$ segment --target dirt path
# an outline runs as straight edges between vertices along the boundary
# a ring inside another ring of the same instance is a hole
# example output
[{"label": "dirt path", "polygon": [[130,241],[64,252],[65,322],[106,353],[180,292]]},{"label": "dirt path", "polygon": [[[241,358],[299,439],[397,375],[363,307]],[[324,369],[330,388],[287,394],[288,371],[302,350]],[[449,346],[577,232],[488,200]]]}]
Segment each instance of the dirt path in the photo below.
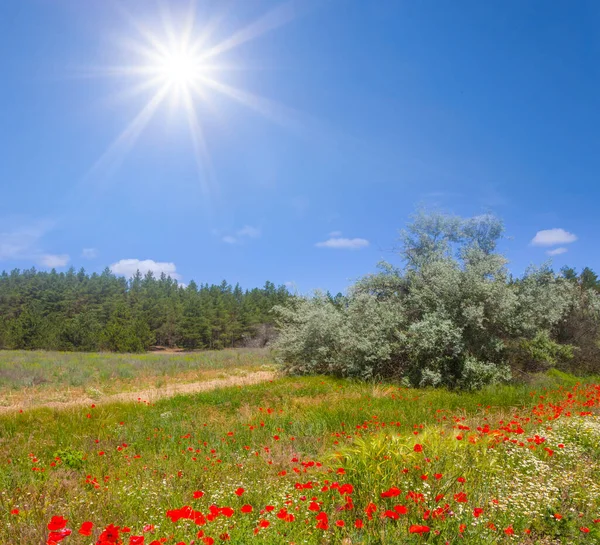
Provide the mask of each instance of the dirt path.
[{"label": "dirt path", "polygon": [[245,386],[273,380],[277,374],[269,371],[260,371],[242,376],[233,376],[226,378],[209,380],[198,382],[174,384],[157,389],[151,389],[127,392],[103,396],[95,399],[88,397],[62,402],[44,402],[36,403],[35,399],[30,403],[4,407],[0,406],[0,414],[5,413],[44,407],[61,409],[74,407],[104,404],[116,402],[137,402],[152,403],[162,398],[183,394],[189,394],[221,388],[235,386]]}]

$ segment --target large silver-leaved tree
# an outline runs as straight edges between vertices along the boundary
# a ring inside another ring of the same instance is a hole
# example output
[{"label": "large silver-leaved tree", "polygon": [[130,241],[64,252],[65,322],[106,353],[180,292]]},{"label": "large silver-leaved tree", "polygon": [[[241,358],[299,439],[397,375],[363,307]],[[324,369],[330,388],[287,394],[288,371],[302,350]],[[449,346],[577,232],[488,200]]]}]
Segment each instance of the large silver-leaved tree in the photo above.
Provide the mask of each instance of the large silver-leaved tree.
[{"label": "large silver-leaved tree", "polygon": [[[320,373],[347,377],[400,379],[415,386],[442,386],[470,389],[511,378],[510,365],[517,361],[525,368],[545,367],[572,356],[573,347],[560,345],[554,340],[556,330],[581,299],[574,283],[545,267],[529,270],[521,279],[512,279],[506,267],[507,260],[496,250],[504,231],[502,222],[492,214],[466,218],[434,213],[418,212],[405,230],[401,231],[398,252],[403,261],[401,269],[382,262],[379,273],[361,278],[342,299],[320,294],[296,298],[290,306],[276,308],[280,334],[274,346],[277,357],[286,371],[299,374]],[[585,296],[598,301],[598,293],[590,293]]]}]

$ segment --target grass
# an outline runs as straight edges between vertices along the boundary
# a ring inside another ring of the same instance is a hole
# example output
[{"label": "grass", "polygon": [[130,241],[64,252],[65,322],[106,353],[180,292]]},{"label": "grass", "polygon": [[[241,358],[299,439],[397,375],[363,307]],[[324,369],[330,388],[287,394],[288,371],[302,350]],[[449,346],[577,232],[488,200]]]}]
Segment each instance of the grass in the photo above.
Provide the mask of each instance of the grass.
[{"label": "grass", "polygon": [[[271,382],[161,399],[154,404],[120,403],[64,409],[39,408],[0,416],[0,543],[46,543],[50,518],[62,515],[73,532],[61,543],[83,545],[97,543],[101,531],[109,524],[119,525],[122,543],[155,543],[191,544],[216,543],[372,544],[397,543],[595,543],[600,535],[600,444],[600,386],[555,374],[540,378],[537,384],[505,386],[473,393],[457,393],[440,390],[407,390],[394,385],[374,385],[321,377],[279,378]],[[90,537],[78,534],[78,529],[85,520],[94,524]]]},{"label": "grass", "polygon": [[266,350],[251,349],[180,353],[115,354],[107,353],[78,353],[34,351],[0,351],[0,409],[10,407],[29,407],[51,402],[67,402],[83,398],[99,399],[116,393],[161,388],[167,385],[182,384],[212,380],[238,374],[245,374],[272,367],[273,363]]}]

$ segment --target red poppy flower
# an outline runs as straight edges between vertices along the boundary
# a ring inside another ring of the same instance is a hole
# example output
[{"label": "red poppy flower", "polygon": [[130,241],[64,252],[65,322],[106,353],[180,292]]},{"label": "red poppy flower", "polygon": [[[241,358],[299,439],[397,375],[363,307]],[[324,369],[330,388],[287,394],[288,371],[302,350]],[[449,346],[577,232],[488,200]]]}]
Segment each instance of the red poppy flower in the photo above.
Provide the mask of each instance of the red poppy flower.
[{"label": "red poppy flower", "polygon": [[223,507],[218,510],[220,515],[221,514],[224,515],[226,517],[230,518],[234,513],[234,509],[233,509],[230,507]]},{"label": "red poppy flower", "polygon": [[374,503],[370,502],[365,509],[365,512],[369,520],[372,520],[372,514],[377,511],[377,507]]},{"label": "red poppy flower", "polygon": [[316,524],[317,529],[327,530],[329,527],[327,514],[324,512],[320,512],[316,517],[317,522],[318,520],[317,525]]},{"label": "red poppy flower", "polygon": [[241,507],[241,512],[244,513],[251,513],[253,510],[252,506],[247,504],[246,504]]},{"label": "red poppy flower", "polygon": [[415,444],[413,449],[415,453],[416,452],[422,452],[423,450],[423,446],[420,444]]},{"label": "red poppy flower", "polygon": [[202,498],[204,496],[204,492],[202,491],[194,491],[193,494],[193,498],[196,499]]},{"label": "red poppy flower", "polygon": [[120,527],[109,524],[99,536],[99,542],[104,542],[113,544],[117,544],[119,541]]},{"label": "red poppy flower", "polygon": [[354,524],[357,529],[359,529],[363,528],[364,525],[362,520],[361,519],[357,519]]},{"label": "red poppy flower", "polygon": [[85,536],[90,536],[92,531],[93,523],[89,521],[87,521],[82,523],[78,533]]},{"label": "red poppy flower", "polygon": [[391,518],[395,520],[396,520],[399,518],[399,514],[395,511],[389,510],[387,510],[383,513],[382,517],[387,518]]},{"label": "red poppy flower", "polygon": [[239,497],[240,497],[244,494],[245,490],[245,489],[240,487],[235,490],[235,494]]},{"label": "red poppy flower", "polygon": [[65,519],[61,516],[53,516],[47,526],[48,530],[53,531],[62,530],[60,529],[66,528],[65,527],[67,523],[67,519]]},{"label": "red poppy flower", "polygon": [[51,531],[49,534],[47,543],[58,543],[68,536],[72,533],[70,529],[65,528],[57,531]]},{"label": "red poppy flower", "polygon": [[388,489],[388,490],[381,493],[381,497],[384,498],[389,498],[398,496],[401,494],[401,490],[396,487],[392,487]]},{"label": "red poppy flower", "polygon": [[411,525],[409,528],[409,533],[414,534],[414,533],[419,534],[427,533],[430,532],[430,528],[428,526],[424,525]]}]

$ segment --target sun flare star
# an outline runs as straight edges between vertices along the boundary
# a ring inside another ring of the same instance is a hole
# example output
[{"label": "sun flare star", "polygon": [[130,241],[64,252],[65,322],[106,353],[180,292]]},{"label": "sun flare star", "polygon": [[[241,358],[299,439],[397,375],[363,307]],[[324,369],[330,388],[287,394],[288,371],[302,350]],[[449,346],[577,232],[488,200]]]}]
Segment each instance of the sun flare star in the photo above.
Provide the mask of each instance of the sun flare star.
[{"label": "sun flare star", "polygon": [[122,9],[122,13],[135,30],[136,36],[125,41],[126,54],[133,62],[127,65],[101,67],[92,70],[91,76],[110,77],[127,87],[123,95],[128,99],[142,97],[142,107],[110,145],[93,167],[87,177],[104,178],[116,169],[147,127],[159,108],[168,100],[173,107],[183,112],[189,129],[202,189],[209,196],[216,190],[203,124],[198,115],[198,106],[210,102],[211,95],[220,94],[247,107],[272,120],[282,124],[284,108],[276,103],[243,90],[223,81],[225,72],[241,68],[225,57],[228,53],[248,42],[291,21],[295,14],[292,0],[278,6],[239,30],[219,41],[211,42],[211,37],[216,35],[218,16],[198,25],[196,4],[192,2],[186,16],[175,22],[168,10],[168,3],[163,6],[162,33],[142,23],[134,16]]}]

